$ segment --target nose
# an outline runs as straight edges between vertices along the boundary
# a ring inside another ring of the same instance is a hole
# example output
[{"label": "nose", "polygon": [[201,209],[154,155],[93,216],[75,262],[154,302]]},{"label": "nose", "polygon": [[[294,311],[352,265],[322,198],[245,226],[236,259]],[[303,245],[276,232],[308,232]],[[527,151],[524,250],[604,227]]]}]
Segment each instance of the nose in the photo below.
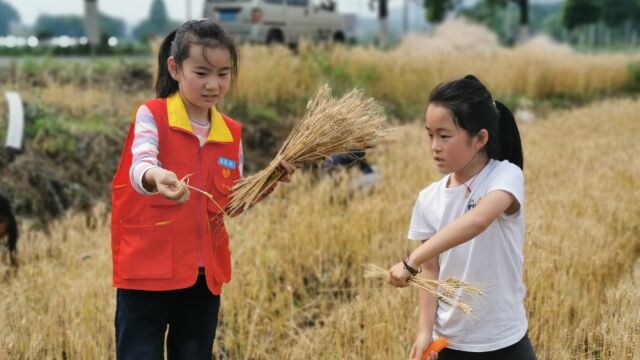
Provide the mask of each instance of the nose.
[{"label": "nose", "polygon": [[218,89],[218,85],[217,81],[213,80],[210,80],[205,83],[205,89],[209,91],[212,90],[216,90]]},{"label": "nose", "polygon": [[431,148],[432,152],[437,153],[439,153],[442,149],[440,141],[438,141],[438,139],[434,137],[431,142]]}]

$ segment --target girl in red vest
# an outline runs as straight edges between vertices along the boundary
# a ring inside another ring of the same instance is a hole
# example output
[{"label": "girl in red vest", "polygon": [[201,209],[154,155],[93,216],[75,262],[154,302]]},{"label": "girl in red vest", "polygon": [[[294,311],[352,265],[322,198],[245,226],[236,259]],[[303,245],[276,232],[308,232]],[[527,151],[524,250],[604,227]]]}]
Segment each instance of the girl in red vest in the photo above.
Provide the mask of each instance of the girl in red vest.
[{"label": "girl in red vest", "polygon": [[[223,216],[233,184],[242,177],[241,125],[216,110],[217,103],[223,99],[238,70],[238,53],[233,41],[217,24],[207,20],[187,21],[163,41],[158,56],[157,98],[148,101],[139,108],[129,131],[119,167],[112,183],[112,234],[113,280],[118,293],[115,322],[117,359],[163,359],[165,334],[166,333],[168,359],[210,359],[217,324],[221,286],[231,278],[230,254]],[[178,180],[189,177],[189,184],[212,194],[214,202],[199,193],[192,193]],[[294,168],[283,162],[288,174],[281,180],[287,181]]]}]

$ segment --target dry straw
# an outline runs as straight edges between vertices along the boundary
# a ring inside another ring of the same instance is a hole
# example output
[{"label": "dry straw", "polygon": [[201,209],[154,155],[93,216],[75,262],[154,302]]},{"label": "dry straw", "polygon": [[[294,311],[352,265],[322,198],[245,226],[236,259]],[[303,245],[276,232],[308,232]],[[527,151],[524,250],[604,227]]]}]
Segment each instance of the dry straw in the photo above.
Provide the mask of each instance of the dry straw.
[{"label": "dry straw", "polygon": [[[407,281],[408,284],[431,293],[444,303],[451,306],[454,306],[469,316],[472,312],[472,308],[468,305],[460,301],[461,296],[458,290],[462,290],[472,295],[478,296],[482,295],[482,291],[478,288],[471,286],[464,282],[453,277],[449,277],[444,280],[433,280],[412,276]],[[373,264],[368,264],[365,277],[387,279],[389,274],[388,270]]]},{"label": "dry straw", "polygon": [[296,167],[325,159],[331,155],[347,153],[356,149],[363,149],[371,147],[384,139],[387,133],[383,127],[386,118],[383,109],[373,98],[365,97],[360,90],[354,89],[341,98],[333,98],[330,87],[326,85],[321,87],[313,99],[308,103],[306,113],[302,119],[294,127],[275,157],[267,167],[261,171],[240,181],[235,185],[228,211],[234,213],[239,210],[246,210],[262,195],[266,193],[271,187],[286,171],[279,166],[283,159]]},{"label": "dry straw", "polygon": [[190,189],[198,192],[205,196],[211,201],[224,213],[226,213],[224,209],[218,204],[210,193],[189,184],[189,182],[190,176],[194,175],[192,173],[185,176],[181,179],[179,181],[179,186],[185,187],[188,189]]}]

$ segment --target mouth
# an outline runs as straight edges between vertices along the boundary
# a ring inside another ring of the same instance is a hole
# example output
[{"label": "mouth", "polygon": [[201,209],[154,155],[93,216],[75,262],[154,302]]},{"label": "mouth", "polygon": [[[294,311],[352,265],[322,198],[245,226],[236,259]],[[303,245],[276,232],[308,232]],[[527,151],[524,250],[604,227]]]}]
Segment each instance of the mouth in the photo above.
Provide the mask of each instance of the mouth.
[{"label": "mouth", "polygon": [[444,165],[445,161],[443,158],[439,157],[434,157],[433,159],[437,166],[439,166],[439,167]]},{"label": "mouth", "polygon": [[218,98],[218,97],[217,93],[216,95],[202,95],[203,98],[207,100],[214,100]]}]

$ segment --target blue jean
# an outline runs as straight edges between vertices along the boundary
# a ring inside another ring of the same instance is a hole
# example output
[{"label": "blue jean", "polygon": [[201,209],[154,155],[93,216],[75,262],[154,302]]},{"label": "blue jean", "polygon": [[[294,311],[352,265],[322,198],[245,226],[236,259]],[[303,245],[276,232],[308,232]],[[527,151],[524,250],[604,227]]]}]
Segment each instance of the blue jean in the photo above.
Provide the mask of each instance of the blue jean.
[{"label": "blue jean", "polygon": [[212,294],[207,287],[205,278],[201,274],[193,286],[185,289],[165,291],[151,291],[118,289],[115,319],[116,349],[117,360],[163,360],[165,335],[167,332],[167,358],[171,360],[188,359],[210,360],[217,326],[220,301],[220,297]]}]

